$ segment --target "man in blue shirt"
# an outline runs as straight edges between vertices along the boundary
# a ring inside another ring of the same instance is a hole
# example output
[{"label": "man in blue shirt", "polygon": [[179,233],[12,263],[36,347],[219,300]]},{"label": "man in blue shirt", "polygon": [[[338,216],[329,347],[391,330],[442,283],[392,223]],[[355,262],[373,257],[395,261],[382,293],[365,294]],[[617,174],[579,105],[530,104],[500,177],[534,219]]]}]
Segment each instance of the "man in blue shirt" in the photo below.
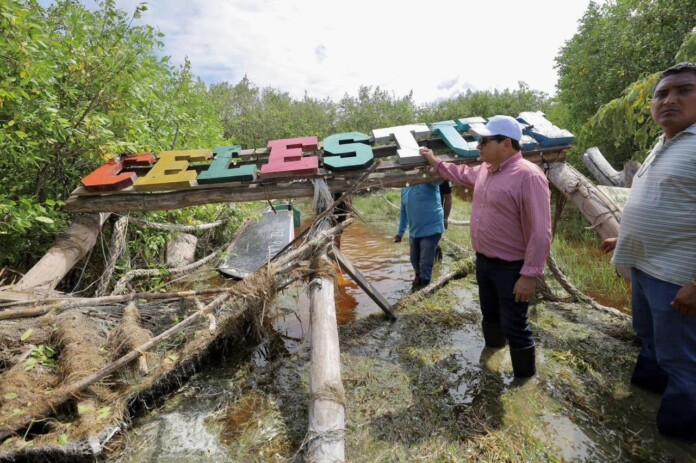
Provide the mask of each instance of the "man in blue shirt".
[{"label": "man in blue shirt", "polygon": [[415,272],[414,286],[427,286],[431,281],[437,246],[444,230],[444,215],[440,195],[440,182],[433,182],[414,185],[401,189],[401,208],[399,228],[393,242],[400,242],[407,228],[409,229],[410,260]]},{"label": "man in blue shirt", "polygon": [[[443,208],[444,218],[444,229],[447,230],[448,228],[448,219],[451,211],[452,205],[452,187],[450,181],[446,180],[441,182],[439,186],[439,190],[441,198],[441,204]],[[438,245],[436,249],[436,260],[442,260],[443,255],[441,247]]]}]

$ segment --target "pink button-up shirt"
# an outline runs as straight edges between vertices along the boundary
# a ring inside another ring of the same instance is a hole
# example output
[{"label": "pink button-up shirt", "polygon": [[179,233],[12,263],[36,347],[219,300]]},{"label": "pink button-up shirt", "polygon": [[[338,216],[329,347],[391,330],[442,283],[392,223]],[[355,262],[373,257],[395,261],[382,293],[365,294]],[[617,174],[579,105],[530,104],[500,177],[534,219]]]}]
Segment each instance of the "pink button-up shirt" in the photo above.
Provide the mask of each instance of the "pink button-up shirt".
[{"label": "pink button-up shirt", "polygon": [[520,151],[500,164],[497,170],[493,171],[489,162],[477,166],[457,165],[441,162],[437,162],[437,171],[443,177],[458,183],[473,187],[473,201],[470,224],[472,245],[475,251],[489,257],[502,259],[508,261],[525,260],[520,274],[535,277],[542,275],[545,261],[549,254],[552,239],[550,209],[550,193],[547,179],[539,167],[523,158]]}]

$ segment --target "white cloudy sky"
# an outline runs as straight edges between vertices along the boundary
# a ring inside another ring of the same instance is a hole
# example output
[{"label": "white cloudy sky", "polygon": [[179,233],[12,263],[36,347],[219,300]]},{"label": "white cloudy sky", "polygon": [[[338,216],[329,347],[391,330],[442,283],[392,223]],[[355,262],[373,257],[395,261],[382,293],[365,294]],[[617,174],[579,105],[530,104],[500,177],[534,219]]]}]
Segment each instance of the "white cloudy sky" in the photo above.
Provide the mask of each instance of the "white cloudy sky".
[{"label": "white cloudy sky", "polygon": [[[360,85],[380,86],[402,97],[412,90],[416,102],[421,103],[454,96],[467,89],[482,90],[516,88],[520,80],[534,88],[554,95],[557,77],[553,61],[560,47],[574,34],[590,0],[466,0],[454,1],[436,0],[413,2],[390,0],[353,0],[341,2],[326,0],[150,0],[142,21],[157,27],[165,36],[165,53],[180,64],[187,55],[192,62],[193,72],[208,83],[227,81],[235,85],[245,74],[257,86],[270,86],[300,98],[307,92],[310,97],[338,100],[345,94],[355,95]],[[132,12],[139,0],[115,0],[119,8]]]}]

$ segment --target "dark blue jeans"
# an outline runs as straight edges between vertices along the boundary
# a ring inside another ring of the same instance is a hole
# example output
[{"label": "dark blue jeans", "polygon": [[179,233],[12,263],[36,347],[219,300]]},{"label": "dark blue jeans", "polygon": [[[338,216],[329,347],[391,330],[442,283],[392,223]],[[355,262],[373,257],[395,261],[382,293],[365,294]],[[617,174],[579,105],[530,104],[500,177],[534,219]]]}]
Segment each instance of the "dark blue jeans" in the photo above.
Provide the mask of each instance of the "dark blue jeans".
[{"label": "dark blue jeans", "polygon": [[440,233],[428,236],[416,238],[409,237],[410,251],[410,261],[416,274],[420,279],[421,285],[426,285],[430,283],[435,259],[437,246],[441,237]]},{"label": "dark blue jeans", "polygon": [[515,285],[520,276],[524,261],[516,261],[510,262],[495,258],[489,258],[477,252],[476,257],[476,276],[479,288],[480,304],[484,322],[500,324],[509,343],[511,349],[521,349],[533,346],[534,342],[531,329],[528,322],[528,302],[515,302],[513,291]]},{"label": "dark blue jeans", "polygon": [[684,316],[670,305],[681,286],[657,279],[637,269],[631,269],[633,325],[635,332],[642,341],[642,345],[631,382],[663,395],[657,417],[657,427],[660,432],[670,436],[696,441],[696,316]]}]

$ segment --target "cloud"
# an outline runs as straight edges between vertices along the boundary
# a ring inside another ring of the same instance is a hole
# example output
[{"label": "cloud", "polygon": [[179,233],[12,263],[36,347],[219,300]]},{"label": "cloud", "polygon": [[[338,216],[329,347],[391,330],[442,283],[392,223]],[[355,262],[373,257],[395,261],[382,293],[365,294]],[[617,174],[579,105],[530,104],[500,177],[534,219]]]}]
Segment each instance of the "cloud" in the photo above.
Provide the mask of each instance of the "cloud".
[{"label": "cloud", "polygon": [[318,63],[321,63],[326,59],[327,55],[327,49],[324,45],[320,45],[315,48],[315,55]]},{"label": "cloud", "polygon": [[446,90],[450,89],[456,85],[459,80],[459,77],[455,77],[455,78],[448,80],[440,82],[437,86],[438,91],[439,90]]},{"label": "cloud", "polygon": [[[151,0],[141,22],[156,26],[164,33],[165,51],[178,64],[188,55],[194,73],[209,83],[225,81],[235,84],[245,75],[259,87],[271,86],[300,99],[307,92],[311,97],[338,100],[345,94],[355,95],[361,85],[378,86],[403,97],[412,91],[417,104],[455,96],[469,89],[486,90],[516,88],[518,81],[527,82],[531,88],[553,94],[557,78],[553,61],[559,49],[573,34],[590,0],[565,0],[562,6],[549,0],[491,0],[487,2],[432,0],[426,6],[393,0],[354,0],[349,3],[328,2],[324,0],[191,0],[184,2]],[[116,0],[118,7],[131,12],[139,0]],[[538,27],[539,18],[553,14],[553,19]]]}]

